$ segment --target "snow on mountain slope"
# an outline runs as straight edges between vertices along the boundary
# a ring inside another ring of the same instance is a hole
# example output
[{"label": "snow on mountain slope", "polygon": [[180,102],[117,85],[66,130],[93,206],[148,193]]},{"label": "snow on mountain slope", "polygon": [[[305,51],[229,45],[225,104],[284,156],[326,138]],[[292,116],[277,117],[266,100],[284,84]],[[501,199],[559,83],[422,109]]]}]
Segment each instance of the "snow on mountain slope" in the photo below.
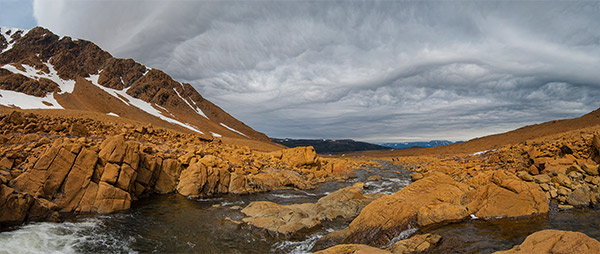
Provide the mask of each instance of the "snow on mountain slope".
[{"label": "snow on mountain slope", "polygon": [[0,102],[0,106],[28,109],[38,108],[51,109],[72,109],[102,113],[165,126],[220,137],[228,137],[259,140],[269,142],[268,137],[244,124],[201,96],[190,84],[177,82],[164,72],[149,68],[131,59],[117,59],[91,42],[83,40],[74,40],[69,37],[60,37],[41,27],[37,27],[28,31],[11,28],[0,28]]}]

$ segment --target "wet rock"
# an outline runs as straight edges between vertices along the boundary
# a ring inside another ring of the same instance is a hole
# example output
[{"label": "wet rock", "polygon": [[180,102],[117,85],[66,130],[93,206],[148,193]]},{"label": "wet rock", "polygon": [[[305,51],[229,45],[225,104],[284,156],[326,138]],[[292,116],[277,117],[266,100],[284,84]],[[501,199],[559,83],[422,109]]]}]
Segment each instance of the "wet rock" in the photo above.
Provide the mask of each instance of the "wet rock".
[{"label": "wet rock", "polygon": [[407,229],[411,223],[415,223],[417,213],[421,207],[438,202],[453,203],[459,202],[462,196],[468,189],[467,185],[457,182],[447,175],[439,173],[432,173],[431,175],[413,183],[392,195],[382,197],[374,201],[365,207],[356,219],[355,218],[347,228],[330,233],[319,240],[315,245],[315,249],[322,249],[340,243],[353,243],[370,244],[376,246],[384,246],[388,243],[401,232]]},{"label": "wet rock", "polygon": [[272,202],[264,201],[259,201],[253,202],[240,211],[249,217],[241,219],[252,226],[287,235],[293,234],[304,229],[309,229],[319,225],[324,220],[331,220],[338,217],[345,218],[349,218],[357,215],[361,209],[377,197],[372,195],[363,195],[362,191],[363,183],[359,183],[339,190],[319,199],[317,203],[308,203],[288,205],[280,205]]},{"label": "wet rock", "polygon": [[439,243],[442,238],[439,234],[422,234],[420,235],[416,235],[404,240],[399,241],[395,243],[390,247],[386,249],[392,253],[397,254],[419,253],[426,252]]},{"label": "wet rock", "polygon": [[600,242],[582,233],[578,232],[554,230],[542,230],[529,235],[524,241],[524,242],[508,250],[504,251],[495,252],[495,254],[529,253],[600,253]]},{"label": "wet rock", "polygon": [[341,245],[336,245],[327,249],[315,252],[315,254],[338,254],[342,253],[365,254],[390,254],[391,252],[374,247],[362,244],[339,244]]},{"label": "wet rock", "polygon": [[369,176],[367,179],[367,181],[378,181],[382,180],[382,176],[378,175],[371,175],[373,176]]},{"label": "wet rock", "polygon": [[0,187],[0,225],[13,225],[18,224],[24,221],[27,215],[28,210],[33,202],[33,198],[29,195],[23,193],[19,193],[14,189],[2,184]]},{"label": "wet rock", "polygon": [[417,215],[417,226],[422,227],[427,226],[433,224],[446,223],[459,221],[467,217],[469,214],[465,206],[456,204],[448,203],[435,203],[428,205],[424,206],[419,209]]}]

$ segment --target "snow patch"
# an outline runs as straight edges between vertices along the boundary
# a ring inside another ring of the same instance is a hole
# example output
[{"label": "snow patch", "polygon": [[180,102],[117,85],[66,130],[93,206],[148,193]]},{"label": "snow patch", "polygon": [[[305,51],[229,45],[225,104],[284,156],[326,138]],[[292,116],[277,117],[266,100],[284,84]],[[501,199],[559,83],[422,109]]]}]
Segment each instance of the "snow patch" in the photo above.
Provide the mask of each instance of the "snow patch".
[{"label": "snow patch", "polygon": [[223,123],[220,123],[220,125],[226,128],[231,131],[239,134],[243,136],[248,137],[248,136],[239,131],[236,130],[228,126]]},{"label": "snow patch", "polygon": [[216,137],[220,137],[219,138],[223,136],[217,133],[211,132],[209,132],[213,135],[212,136]]},{"label": "snow patch", "polygon": [[108,112],[110,113],[108,113],[106,114],[110,116],[121,117],[117,114],[112,112]]},{"label": "snow patch", "polygon": [[[189,100],[184,99],[176,89],[177,88],[173,88],[173,89],[181,100],[182,100],[193,110],[197,113],[204,117],[208,119],[208,118],[201,109],[200,110],[192,99],[193,104],[194,102],[195,107],[191,105],[188,101]],[[183,85],[182,86],[183,88]]]},{"label": "snow patch", "polygon": [[204,135],[204,133],[195,127],[187,123],[183,123],[179,121],[164,115],[158,110],[152,105],[154,105],[165,110],[166,112],[170,114],[166,109],[158,105],[149,103],[137,98],[135,98],[126,93],[130,87],[122,90],[118,90],[109,88],[103,86],[98,83],[99,74],[95,75],[91,75],[87,78],[85,78],[93,84],[107,92],[109,94],[117,98],[127,104],[136,107],[145,112],[161,119],[170,123],[176,124],[183,127],[199,133]]},{"label": "snow patch", "polygon": [[486,153],[495,151],[498,149],[489,149],[491,150],[486,150],[474,153],[472,155],[476,156],[486,154]]},{"label": "snow patch", "polygon": [[22,31],[22,36],[26,35],[30,30],[19,29],[17,28],[4,27],[0,27],[0,34],[5,38],[8,43],[7,47],[0,52],[0,54],[5,52],[9,50],[13,47],[14,43],[15,42],[11,42],[12,39],[11,36],[16,33],[20,31]]},{"label": "snow patch", "polygon": [[31,66],[27,65],[22,65],[25,69],[25,71],[21,71],[11,64],[7,64],[1,67],[2,68],[12,72],[13,73],[20,74],[32,79],[38,80],[38,82],[41,78],[45,78],[51,80],[59,86],[61,93],[72,93],[74,89],[75,84],[75,80],[65,80],[59,77],[57,72],[54,68],[52,64],[47,62],[43,63],[48,67],[50,73],[45,73],[40,70],[38,70]]},{"label": "snow patch", "polygon": [[18,92],[8,90],[4,90],[0,89],[0,104],[9,107],[17,107],[23,109],[64,109],[55,99],[52,93],[48,93],[45,97],[38,97]]}]

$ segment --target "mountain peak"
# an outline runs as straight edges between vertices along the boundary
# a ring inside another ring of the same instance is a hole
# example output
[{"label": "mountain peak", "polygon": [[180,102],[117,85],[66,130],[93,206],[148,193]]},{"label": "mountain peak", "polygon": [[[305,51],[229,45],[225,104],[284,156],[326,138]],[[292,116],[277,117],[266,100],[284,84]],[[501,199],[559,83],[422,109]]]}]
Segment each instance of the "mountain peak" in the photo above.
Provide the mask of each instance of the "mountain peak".
[{"label": "mountain peak", "polygon": [[116,58],[93,43],[88,41],[57,36],[49,30],[41,27],[37,27],[30,30],[22,30],[11,28],[1,28],[0,45],[0,104],[6,107],[15,107],[23,109],[43,108],[52,109],[74,109],[114,115],[144,122],[148,121],[182,130],[221,137],[247,138],[265,141],[269,140],[265,135],[250,128],[201,96],[190,84],[180,83],[161,70],[149,68],[131,59],[122,59]]}]

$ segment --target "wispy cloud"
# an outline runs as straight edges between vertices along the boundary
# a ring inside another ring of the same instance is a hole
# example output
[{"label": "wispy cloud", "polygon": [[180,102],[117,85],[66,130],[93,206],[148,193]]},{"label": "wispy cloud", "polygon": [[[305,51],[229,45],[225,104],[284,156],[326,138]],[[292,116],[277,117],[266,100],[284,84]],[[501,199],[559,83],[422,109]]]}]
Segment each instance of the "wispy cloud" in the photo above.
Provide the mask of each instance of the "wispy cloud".
[{"label": "wispy cloud", "polygon": [[580,115],[599,107],[600,65],[600,2],[537,2],[367,1],[273,1],[64,1],[34,1],[34,12],[39,24],[61,34],[92,40],[119,57],[131,57],[152,67],[163,69],[179,80],[191,83],[206,97],[258,130],[275,137],[352,138],[375,141],[446,139],[459,140],[504,131],[527,124]]}]

